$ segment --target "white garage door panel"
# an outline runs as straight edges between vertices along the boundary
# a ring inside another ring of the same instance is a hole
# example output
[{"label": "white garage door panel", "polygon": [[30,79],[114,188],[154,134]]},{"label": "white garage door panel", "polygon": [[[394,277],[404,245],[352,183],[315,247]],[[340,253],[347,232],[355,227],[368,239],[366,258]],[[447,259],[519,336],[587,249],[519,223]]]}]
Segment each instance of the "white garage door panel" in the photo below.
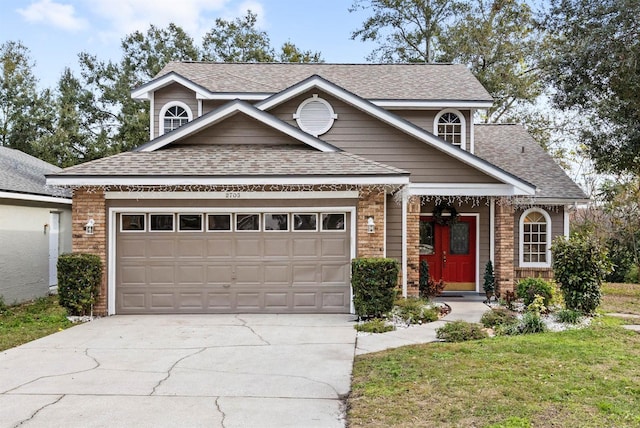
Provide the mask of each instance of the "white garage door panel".
[{"label": "white garage door panel", "polygon": [[350,251],[349,226],[343,231],[318,231],[304,232],[282,231],[250,232],[116,232],[116,313],[181,313],[286,312],[348,312],[350,308],[350,290],[349,281]]}]

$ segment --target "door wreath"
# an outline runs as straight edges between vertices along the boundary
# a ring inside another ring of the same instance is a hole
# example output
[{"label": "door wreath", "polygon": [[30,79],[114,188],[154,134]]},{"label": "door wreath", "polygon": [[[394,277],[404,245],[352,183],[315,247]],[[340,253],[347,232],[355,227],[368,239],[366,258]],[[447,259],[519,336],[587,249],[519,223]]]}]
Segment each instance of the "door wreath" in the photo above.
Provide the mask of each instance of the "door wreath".
[{"label": "door wreath", "polygon": [[[459,215],[456,209],[453,205],[444,203],[436,206],[433,211],[433,216],[437,224],[444,225],[451,225],[455,224],[458,220]],[[448,213],[449,215],[445,217],[444,213]]]}]

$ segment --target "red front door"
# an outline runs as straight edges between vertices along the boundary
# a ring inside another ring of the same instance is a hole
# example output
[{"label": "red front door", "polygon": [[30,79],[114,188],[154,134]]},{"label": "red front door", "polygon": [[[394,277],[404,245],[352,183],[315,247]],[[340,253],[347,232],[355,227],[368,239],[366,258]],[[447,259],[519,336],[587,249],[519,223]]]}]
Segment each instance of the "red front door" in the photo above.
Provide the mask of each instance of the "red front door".
[{"label": "red front door", "polygon": [[438,224],[432,216],[422,216],[420,224],[420,260],[426,260],[429,266],[429,274],[436,280],[443,279],[446,285],[445,291],[471,291],[476,290],[476,218],[468,216],[459,216],[457,221],[451,225]]}]

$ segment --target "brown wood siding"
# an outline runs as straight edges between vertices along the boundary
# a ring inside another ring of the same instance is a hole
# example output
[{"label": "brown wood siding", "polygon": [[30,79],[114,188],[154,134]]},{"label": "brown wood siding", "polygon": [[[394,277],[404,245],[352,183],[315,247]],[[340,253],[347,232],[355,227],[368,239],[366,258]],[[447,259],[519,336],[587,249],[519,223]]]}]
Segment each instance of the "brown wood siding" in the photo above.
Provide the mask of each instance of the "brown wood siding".
[{"label": "brown wood siding", "polygon": [[[434,122],[435,116],[442,110],[390,110],[391,112],[420,127],[431,133],[434,133]],[[465,134],[466,148],[468,150],[470,149],[471,129],[471,112],[468,110],[458,110],[464,117],[466,124]]]},{"label": "brown wood siding", "polygon": [[[551,238],[552,242],[556,237],[564,235],[564,207],[557,207],[557,209],[550,210],[548,209],[544,209],[550,217],[551,221],[551,230],[552,234]],[[514,220],[514,264],[517,268],[519,265],[520,223],[521,217],[525,210],[521,209],[520,210],[516,210]]]},{"label": "brown wood siding", "polygon": [[402,257],[402,210],[401,203],[395,202],[393,195],[387,195],[386,210],[386,256],[401,261]]},{"label": "brown wood siding", "polygon": [[198,118],[198,104],[195,92],[188,89],[181,85],[176,83],[171,84],[154,92],[154,111],[152,112],[154,119],[154,137],[159,136],[159,115],[160,111],[167,103],[175,101],[180,101],[188,105],[191,110],[193,119]]},{"label": "brown wood siding", "polygon": [[202,114],[204,115],[213,110],[229,102],[228,100],[203,100],[203,110]]},{"label": "brown wood siding", "polygon": [[269,113],[297,127],[293,115],[301,102],[317,93],[331,104],[338,116],[332,128],[320,138],[344,150],[382,163],[400,168],[411,172],[411,182],[449,183],[499,183],[495,179],[445,154],[423,142],[419,141],[355,108],[326,94],[314,90],[278,106]]},{"label": "brown wood siding", "polygon": [[260,122],[241,113],[234,115],[234,116],[200,131],[200,132],[176,143],[189,145],[202,144],[294,144],[299,145],[304,144],[299,141],[263,124]]}]

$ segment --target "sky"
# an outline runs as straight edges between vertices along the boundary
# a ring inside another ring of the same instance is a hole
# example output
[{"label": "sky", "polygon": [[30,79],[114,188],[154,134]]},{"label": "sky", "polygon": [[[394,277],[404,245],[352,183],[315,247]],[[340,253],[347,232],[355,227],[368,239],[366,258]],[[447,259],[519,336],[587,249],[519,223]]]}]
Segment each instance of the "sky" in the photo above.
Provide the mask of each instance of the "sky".
[{"label": "sky", "polygon": [[244,15],[248,9],[258,14],[258,27],[268,33],[272,46],[278,47],[289,40],[302,50],[320,51],[326,62],[346,63],[364,62],[367,55],[375,48],[373,44],[350,39],[350,34],[360,26],[368,14],[362,11],[350,13],[351,0],[5,0],[0,18],[0,44],[9,41],[21,41],[30,51],[31,57],[36,63],[34,73],[42,88],[55,86],[64,68],[69,67],[78,73],[77,55],[81,52],[88,52],[103,60],[119,60],[121,55],[120,42],[127,34],[137,30],[144,32],[152,25],[165,28],[171,21],[182,27],[199,45],[204,34],[213,26],[215,19],[220,18],[231,20]]}]

